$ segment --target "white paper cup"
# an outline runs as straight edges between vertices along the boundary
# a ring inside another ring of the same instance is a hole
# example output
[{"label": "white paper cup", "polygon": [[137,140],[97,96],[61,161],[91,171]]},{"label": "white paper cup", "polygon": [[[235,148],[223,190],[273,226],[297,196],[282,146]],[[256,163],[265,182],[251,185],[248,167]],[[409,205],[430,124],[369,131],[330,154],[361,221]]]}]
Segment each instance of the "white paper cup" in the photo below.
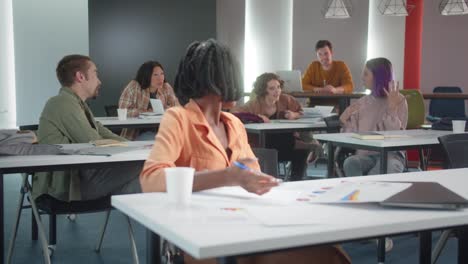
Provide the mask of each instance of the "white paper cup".
[{"label": "white paper cup", "polygon": [[185,206],[189,205],[191,199],[193,183],[194,175],[194,168],[186,167],[172,167],[170,168],[165,168],[166,186],[166,191],[168,194],[170,202],[174,203],[178,206]]},{"label": "white paper cup", "polygon": [[127,118],[127,109],[125,108],[118,108],[117,110],[118,116],[118,120],[126,120]]},{"label": "white paper cup", "polygon": [[465,131],[465,127],[466,121],[464,120],[452,120],[453,133],[464,133]]}]

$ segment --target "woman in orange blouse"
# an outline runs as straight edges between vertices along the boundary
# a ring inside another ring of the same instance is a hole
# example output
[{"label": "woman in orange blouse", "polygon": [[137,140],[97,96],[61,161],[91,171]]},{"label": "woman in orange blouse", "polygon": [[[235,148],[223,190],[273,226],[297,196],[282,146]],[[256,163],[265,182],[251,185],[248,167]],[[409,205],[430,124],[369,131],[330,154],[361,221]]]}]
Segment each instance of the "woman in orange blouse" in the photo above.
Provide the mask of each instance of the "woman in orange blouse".
[{"label": "woman in orange blouse", "polygon": [[[166,112],[161,122],[154,146],[145,164],[140,177],[143,192],[164,192],[166,188],[164,168],[178,166],[189,166],[196,169],[193,185],[193,192],[223,186],[240,186],[250,192],[261,194],[268,192],[271,188],[277,185],[276,180],[271,176],[259,172],[259,165],[248,143],[245,129],[239,119],[221,109],[231,109],[242,95],[238,68],[228,48],[211,39],[203,42],[195,42],[188,47],[186,54],[180,63],[175,83],[176,91],[179,99],[184,106],[173,107]],[[272,258],[282,261],[275,263],[349,263],[347,256],[338,248],[329,246],[309,249],[301,249],[278,253],[239,258],[239,263],[271,263]],[[185,254],[185,263],[216,263],[215,259],[205,260],[196,260]],[[233,165],[234,161],[242,162],[254,170],[242,170]]]},{"label": "woman in orange blouse", "polygon": [[[161,100],[164,108],[165,109],[179,104],[172,87],[166,82],[164,70],[163,66],[158,61],[147,61],[141,65],[134,80],[131,80],[127,86],[124,89],[119,100],[119,108],[127,108],[127,117],[138,117],[143,112],[151,112],[152,108],[150,104],[150,98],[159,99]],[[138,129],[124,129],[120,135],[130,140],[153,140],[155,136],[155,129],[146,130]]]}]

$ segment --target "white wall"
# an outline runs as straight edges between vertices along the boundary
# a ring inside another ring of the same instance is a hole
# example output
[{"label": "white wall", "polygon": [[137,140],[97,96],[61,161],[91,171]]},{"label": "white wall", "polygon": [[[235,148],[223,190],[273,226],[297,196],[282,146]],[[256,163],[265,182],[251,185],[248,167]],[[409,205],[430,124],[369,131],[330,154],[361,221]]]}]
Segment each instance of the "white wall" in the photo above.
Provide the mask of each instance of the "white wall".
[{"label": "white wall", "polygon": [[304,73],[308,65],[314,60],[316,60],[315,45],[318,40],[327,39],[331,41],[333,45],[335,60],[343,60],[348,66],[352,74],[355,85],[355,89],[361,87],[360,81],[360,77],[366,57],[367,48],[368,18],[368,1],[362,0],[357,0],[351,1],[353,6],[353,12],[351,18],[341,20],[337,19],[324,19],[321,12],[325,1],[298,0],[294,0],[293,47],[293,68],[301,70]]},{"label": "white wall", "polygon": [[89,51],[88,28],[88,1],[40,0],[42,1],[29,0],[15,1],[13,3],[14,38],[15,50],[17,125],[38,123],[40,114],[47,99],[58,93],[60,86],[56,78],[55,69],[58,62],[64,55],[75,53],[88,55]]},{"label": "white wall", "polygon": [[369,22],[368,45],[368,51],[367,58],[369,59],[379,57],[385,57],[392,62],[395,80],[399,80],[401,85],[403,84],[404,60],[405,30],[406,17],[388,16],[384,16],[380,14],[377,8],[380,1],[370,0],[369,5]]},{"label": "white wall", "polygon": [[244,57],[245,22],[245,0],[216,0],[216,21],[217,19],[216,29],[217,39],[221,42],[229,46],[230,50],[240,63],[241,67],[241,73],[243,73]]},{"label": "white wall", "polygon": [[14,54],[13,29],[12,6],[12,0],[1,0],[0,3],[0,74],[0,128],[13,128],[16,124],[15,94],[14,73]]},{"label": "white wall", "polygon": [[292,20],[293,0],[246,0],[245,34],[244,67],[245,91],[250,91],[255,78],[259,75],[265,72],[273,72],[279,70],[284,70],[291,69],[292,61]]},{"label": "white wall", "polygon": [[424,92],[432,92],[432,89],[437,86],[460,86],[466,94],[468,91],[468,15],[458,16],[443,16],[438,13],[438,1],[431,0],[426,2],[424,6],[422,45],[421,89]]}]

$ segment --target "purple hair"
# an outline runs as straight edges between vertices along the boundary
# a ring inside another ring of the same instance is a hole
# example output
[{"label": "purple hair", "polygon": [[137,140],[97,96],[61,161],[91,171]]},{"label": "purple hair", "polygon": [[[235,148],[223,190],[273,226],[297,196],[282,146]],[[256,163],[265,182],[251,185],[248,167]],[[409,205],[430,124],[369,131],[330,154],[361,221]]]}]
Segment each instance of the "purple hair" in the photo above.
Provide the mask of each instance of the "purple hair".
[{"label": "purple hair", "polygon": [[388,86],[389,82],[393,80],[393,76],[392,65],[388,59],[384,58],[374,58],[366,62],[366,68],[372,72],[374,81],[371,94],[377,97],[383,97],[387,95],[384,90],[388,91]]}]

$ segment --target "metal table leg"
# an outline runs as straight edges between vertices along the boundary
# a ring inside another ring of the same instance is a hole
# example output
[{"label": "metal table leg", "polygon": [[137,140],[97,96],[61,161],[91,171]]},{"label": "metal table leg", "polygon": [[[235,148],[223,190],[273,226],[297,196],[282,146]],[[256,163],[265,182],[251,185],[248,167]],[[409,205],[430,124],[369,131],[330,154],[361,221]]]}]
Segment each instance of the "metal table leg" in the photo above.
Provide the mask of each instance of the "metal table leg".
[{"label": "metal table leg", "polygon": [[328,153],[327,168],[327,177],[330,178],[334,177],[334,148],[333,143],[329,141],[327,144]]},{"label": "metal table leg", "polygon": [[146,232],[147,248],[146,259],[147,259],[146,263],[151,264],[161,264],[161,253],[160,236],[151,231],[151,230],[147,229]]},{"label": "metal table leg", "polygon": [[420,232],[419,237],[420,235],[420,243],[419,262],[421,264],[430,264],[431,262],[431,257],[432,239],[432,235],[431,231],[423,231],[425,232]]}]

